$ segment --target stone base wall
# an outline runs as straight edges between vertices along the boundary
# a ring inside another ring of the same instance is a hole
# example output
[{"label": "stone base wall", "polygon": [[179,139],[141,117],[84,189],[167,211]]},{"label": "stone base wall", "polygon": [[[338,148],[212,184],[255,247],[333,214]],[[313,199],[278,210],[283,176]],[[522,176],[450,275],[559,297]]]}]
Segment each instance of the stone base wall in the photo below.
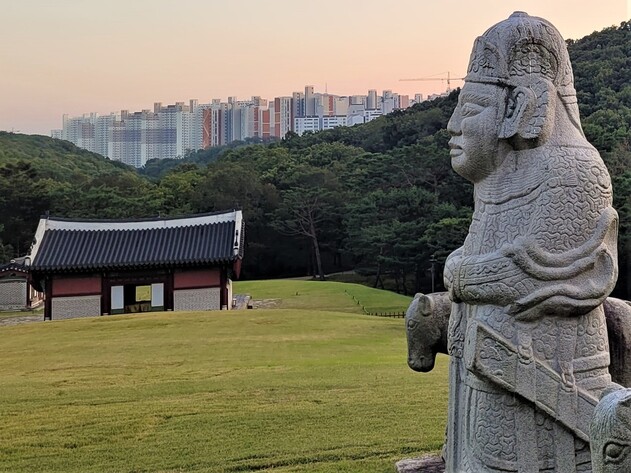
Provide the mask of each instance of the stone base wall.
[{"label": "stone base wall", "polygon": [[0,310],[18,310],[25,309],[26,306],[27,284],[25,280],[10,280],[0,282]]},{"label": "stone base wall", "polygon": [[221,309],[220,304],[220,288],[215,288],[192,289],[180,290],[175,290],[173,295],[174,307],[174,311],[189,311],[212,310],[217,310]]},{"label": "stone base wall", "polygon": [[60,297],[53,297],[51,302],[52,308],[51,320],[57,320],[97,316],[101,315],[101,295],[92,295],[90,296]]}]

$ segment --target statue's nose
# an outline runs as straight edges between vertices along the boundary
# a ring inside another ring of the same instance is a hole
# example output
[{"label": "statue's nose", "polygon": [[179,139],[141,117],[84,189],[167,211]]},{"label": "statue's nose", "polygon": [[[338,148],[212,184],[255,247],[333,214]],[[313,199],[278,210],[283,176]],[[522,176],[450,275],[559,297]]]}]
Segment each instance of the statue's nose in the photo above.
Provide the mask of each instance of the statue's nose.
[{"label": "statue's nose", "polygon": [[456,135],[456,136],[461,134],[461,121],[460,106],[457,106],[452,115],[447,125],[447,130],[452,136]]}]

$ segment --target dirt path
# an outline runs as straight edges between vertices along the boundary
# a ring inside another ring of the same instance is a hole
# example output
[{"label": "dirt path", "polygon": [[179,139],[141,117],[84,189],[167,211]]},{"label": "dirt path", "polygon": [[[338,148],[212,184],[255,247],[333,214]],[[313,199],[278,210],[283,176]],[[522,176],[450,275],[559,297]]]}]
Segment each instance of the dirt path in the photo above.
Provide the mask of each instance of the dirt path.
[{"label": "dirt path", "polygon": [[280,306],[281,304],[281,299],[264,299],[260,300],[252,299],[252,305],[254,309],[267,309],[276,308]]},{"label": "dirt path", "polygon": [[12,326],[27,323],[38,322],[43,321],[43,315],[30,315],[26,316],[20,316],[0,318],[0,327],[5,326]]}]

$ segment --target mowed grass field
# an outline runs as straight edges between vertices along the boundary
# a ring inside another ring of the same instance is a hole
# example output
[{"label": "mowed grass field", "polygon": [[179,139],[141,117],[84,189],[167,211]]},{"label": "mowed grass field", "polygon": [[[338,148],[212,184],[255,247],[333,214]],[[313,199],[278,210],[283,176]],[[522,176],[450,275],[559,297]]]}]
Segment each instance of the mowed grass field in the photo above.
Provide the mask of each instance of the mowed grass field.
[{"label": "mowed grass field", "polygon": [[441,356],[433,373],[417,374],[407,368],[404,320],[365,316],[346,290],[372,310],[405,309],[410,298],[354,285],[291,280],[236,283],[234,293],[248,293],[258,299],[280,299],[278,309],[187,313],[150,313],[0,327],[0,472],[236,472],[259,471],[290,472],[392,472],[396,460],[440,449],[443,440],[447,397],[447,358]]}]

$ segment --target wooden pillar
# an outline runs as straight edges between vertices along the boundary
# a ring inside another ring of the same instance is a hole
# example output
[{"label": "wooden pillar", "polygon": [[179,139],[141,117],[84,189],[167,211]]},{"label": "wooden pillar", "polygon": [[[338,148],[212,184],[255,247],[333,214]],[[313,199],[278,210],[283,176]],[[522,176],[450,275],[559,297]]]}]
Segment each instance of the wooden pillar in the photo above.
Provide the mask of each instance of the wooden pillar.
[{"label": "wooden pillar", "polygon": [[101,274],[101,315],[107,314],[111,314],[111,284],[109,278],[106,274]]},{"label": "wooden pillar", "polygon": [[224,305],[227,309],[228,305],[228,300],[227,277],[227,269],[224,265],[220,270],[220,309],[223,309]]},{"label": "wooden pillar", "polygon": [[44,320],[52,320],[52,276],[47,276],[44,281],[45,289],[44,315]]},{"label": "wooden pillar", "polygon": [[164,311],[172,311],[174,308],[174,275],[172,270],[169,270],[166,276],[164,283]]},{"label": "wooden pillar", "polygon": [[31,282],[31,278],[30,273],[27,273],[26,278],[26,308],[29,309],[31,308],[31,289],[32,287]]}]

